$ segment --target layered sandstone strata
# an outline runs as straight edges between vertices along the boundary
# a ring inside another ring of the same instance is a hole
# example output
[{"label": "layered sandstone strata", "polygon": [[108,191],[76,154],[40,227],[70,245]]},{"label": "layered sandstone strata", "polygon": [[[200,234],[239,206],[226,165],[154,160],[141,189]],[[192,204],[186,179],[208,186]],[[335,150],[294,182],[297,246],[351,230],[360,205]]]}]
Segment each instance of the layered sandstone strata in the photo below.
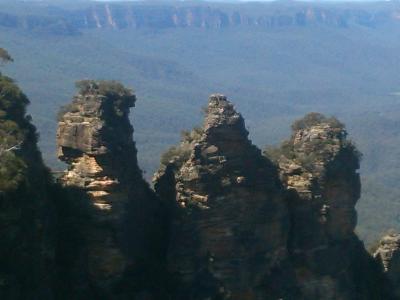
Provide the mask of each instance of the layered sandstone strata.
[{"label": "layered sandstone strata", "polygon": [[250,141],[242,116],[236,112],[232,104],[222,95],[212,95],[209,100],[203,127],[186,134],[180,146],[171,150],[165,166],[156,176],[155,184],[158,194],[169,202],[172,213],[171,231],[168,256],[169,271],[176,275],[180,282],[175,299],[276,299],[292,292],[290,268],[285,270],[287,259],[287,250],[286,246],[289,230],[289,216],[282,188],[276,170],[272,165]]},{"label": "layered sandstone strata", "polygon": [[[135,103],[135,95],[118,83],[99,81],[85,81],[78,84],[80,89],[70,105],[66,106],[61,113],[57,135],[58,157],[68,164],[68,169],[60,179],[64,186],[78,188],[86,192],[91,197],[92,207],[90,215],[91,222],[85,233],[87,244],[87,257],[90,278],[99,294],[107,299],[115,299],[124,288],[135,291],[144,287],[135,277],[147,276],[151,264],[161,265],[162,260],[155,262],[163,248],[162,227],[158,201],[144,180],[137,163],[136,148],[132,137],[133,129],[128,118],[129,110]],[[132,282],[126,279],[131,276]]]}]

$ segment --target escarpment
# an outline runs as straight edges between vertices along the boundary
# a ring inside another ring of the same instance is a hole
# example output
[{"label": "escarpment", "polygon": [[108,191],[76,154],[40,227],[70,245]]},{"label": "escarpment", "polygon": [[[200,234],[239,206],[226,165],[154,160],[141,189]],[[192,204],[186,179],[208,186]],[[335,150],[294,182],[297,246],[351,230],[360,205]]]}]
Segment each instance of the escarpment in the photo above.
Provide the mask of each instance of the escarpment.
[{"label": "escarpment", "polygon": [[[78,84],[79,91],[72,102],[61,110],[57,135],[58,157],[68,164],[68,169],[59,181],[66,187],[76,187],[86,192],[91,199],[92,207],[90,215],[91,221],[85,234],[89,280],[94,284],[96,293],[104,299],[112,299],[120,297],[136,297],[139,293],[144,293],[143,297],[152,295],[150,286],[160,275],[160,271],[156,272],[154,268],[161,269],[163,264],[162,254],[164,245],[163,226],[163,215],[156,197],[143,179],[137,163],[135,143],[132,138],[133,129],[128,118],[129,110],[135,103],[136,98],[132,92],[116,82],[98,81],[83,81]],[[153,271],[152,278],[147,277]]]},{"label": "escarpment", "polygon": [[274,299],[289,295],[294,296],[290,268],[285,269],[287,262],[287,242],[289,231],[289,216],[282,187],[275,168],[250,141],[242,116],[236,112],[232,104],[223,95],[212,95],[209,100],[203,127],[185,134],[181,145],[170,150],[164,157],[165,166],[155,177],[156,191],[164,201],[168,201],[172,217],[168,258],[168,269],[180,280],[174,299]]},{"label": "escarpment", "polygon": [[[288,247],[292,259],[298,285],[304,299],[380,299],[384,297],[389,297],[386,292],[379,268],[366,251],[354,232],[357,220],[355,205],[360,196],[360,180],[358,172],[360,155],[354,145],[347,138],[347,133],[343,125],[336,118],[327,118],[320,114],[312,113],[292,124],[293,133],[290,140],[284,142],[281,148],[266,152],[276,159],[282,181],[289,193],[289,199],[288,203],[291,217],[291,230]],[[371,282],[375,282],[375,287],[371,286]]]}]

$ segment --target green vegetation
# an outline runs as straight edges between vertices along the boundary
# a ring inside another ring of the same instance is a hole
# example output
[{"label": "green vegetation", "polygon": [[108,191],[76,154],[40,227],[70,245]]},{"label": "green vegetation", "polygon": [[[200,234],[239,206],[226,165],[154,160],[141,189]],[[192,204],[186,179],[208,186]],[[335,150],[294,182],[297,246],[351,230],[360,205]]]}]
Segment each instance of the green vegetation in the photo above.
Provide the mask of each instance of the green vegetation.
[{"label": "green vegetation", "polygon": [[[78,95],[83,97],[87,96],[92,97],[90,96],[102,97],[106,100],[107,104],[111,103],[115,112],[117,116],[123,116],[126,111],[126,108],[134,106],[136,101],[136,97],[133,90],[125,87],[119,82],[112,80],[82,80],[75,83],[76,87],[78,90]],[[65,113],[70,112],[78,112],[79,109],[75,102],[74,102],[61,106],[57,114],[57,120],[61,121]]]},{"label": "green vegetation", "polygon": [[301,130],[303,129],[310,128],[310,127],[322,124],[326,124],[330,126],[332,128],[340,130],[345,130],[345,128],[344,124],[340,122],[337,118],[333,117],[327,117],[320,113],[312,112],[310,113],[309,113],[304,117],[295,121],[291,127],[293,131]]},{"label": "green vegetation", "polygon": [[21,183],[25,176],[25,170],[26,166],[24,162],[14,154],[10,152],[0,155],[0,191],[6,191],[16,189],[20,183]]},{"label": "green vegetation", "polygon": [[111,98],[115,96],[122,97],[132,97],[133,93],[133,90],[125,88],[122,84],[116,81],[112,80],[109,81],[105,80],[82,80],[75,83],[78,89],[80,94],[84,95],[88,94],[101,95],[106,96]]},{"label": "green vegetation", "polygon": [[[302,118],[295,121],[292,126],[292,136],[290,140],[283,141],[279,147],[273,146],[267,146],[263,154],[276,164],[284,157],[288,159],[293,160],[303,167],[306,171],[313,172],[317,162],[321,161],[328,162],[339,148],[351,155],[358,161],[362,159],[362,155],[355,145],[354,142],[346,138],[347,134],[344,124],[334,117],[327,117],[322,114],[313,112],[306,115]],[[306,141],[306,146],[302,143],[294,143],[299,134],[311,134],[307,130],[314,128],[318,130],[318,126],[322,126],[322,132],[325,126],[329,126],[329,131],[327,131],[325,136],[314,138],[309,137]]]},{"label": "green vegetation", "polygon": [[187,131],[185,130],[181,132],[181,143],[177,146],[173,146],[166,151],[166,152],[161,155],[161,166],[164,167],[170,163],[174,163],[177,168],[180,168],[189,158],[195,142],[200,139],[203,131],[202,127],[196,127],[191,131]]},{"label": "green vegetation", "polygon": [[[112,80],[109,81],[105,80],[83,80],[77,82],[76,85],[79,91],[79,94],[84,96],[87,95],[96,95],[100,97],[105,97],[108,102],[112,103],[114,110],[118,116],[122,116],[126,110],[122,108],[130,107],[134,106],[136,99],[133,90],[126,88],[119,82]],[[73,106],[73,104],[70,105]]]},{"label": "green vegetation", "polygon": [[[1,238],[0,257],[1,270],[0,275],[0,294],[6,298],[22,299],[35,298],[36,289],[40,286],[38,278],[43,278],[43,260],[49,259],[53,253],[50,245],[41,235],[41,230],[48,230],[44,228],[47,221],[43,216],[43,208],[49,206],[48,189],[52,183],[48,172],[44,166],[36,146],[37,139],[35,129],[30,122],[30,117],[26,115],[26,107],[29,101],[12,79],[0,74],[0,221],[0,234]],[[11,61],[11,58],[5,50],[1,49],[2,60]]]},{"label": "green vegetation", "polygon": [[[74,82],[80,78],[114,79],[137,88],[138,101],[133,112],[134,136],[137,145],[140,165],[149,179],[158,167],[161,153],[179,141],[179,132],[201,122],[198,108],[205,104],[209,94],[219,92],[227,95],[243,115],[254,143],[262,147],[267,144],[276,144],[291,134],[287,125],[312,110],[336,116],[346,124],[348,132],[364,155],[360,172],[363,182],[362,199],[358,203],[359,221],[358,232],[362,238],[371,242],[389,227],[400,229],[400,190],[398,186],[400,175],[400,98],[392,93],[399,90],[398,76],[400,39],[395,38],[400,32],[400,27],[370,27],[350,26],[346,28],[315,26],[269,29],[243,27],[208,30],[197,28],[118,30],[88,30],[77,36],[59,36],[33,33],[1,27],[0,38],[15,59],[15,63],[4,65],[4,70],[15,78],[32,101],[29,111],[41,135],[40,144],[46,163],[58,171],[66,167],[57,161],[55,153],[56,116],[59,108],[69,102],[74,92]],[[261,13],[269,8],[260,4],[240,4],[240,10]],[[21,5],[11,2],[0,4],[1,12],[15,12],[21,10]],[[23,13],[39,15],[47,12],[38,6]],[[275,8],[284,10],[292,4],[274,3]],[[380,3],[370,3],[368,10],[379,9]],[[335,3],[332,7],[346,5]]]},{"label": "green vegetation", "polygon": [[[75,281],[77,265],[80,261],[83,241],[82,232],[90,221],[89,212],[91,202],[83,191],[62,188],[53,182],[49,170],[45,167],[37,147],[37,137],[35,128],[31,123],[31,118],[26,113],[26,108],[29,103],[28,99],[22,92],[14,81],[0,73],[0,234],[1,239],[0,256],[0,297],[6,299],[40,299],[54,287],[58,299],[71,299],[77,293],[73,290],[75,286],[82,286],[81,277],[78,285]],[[82,299],[88,299],[90,296],[82,296]]]},{"label": "green vegetation", "polygon": [[294,159],[295,157],[293,146],[293,144],[289,141],[285,141],[280,144],[280,146],[268,146],[264,149],[263,154],[269,158],[274,164],[277,164],[282,155],[283,156],[289,159]]},{"label": "green vegetation", "polygon": [[[30,129],[29,118],[25,115],[26,107],[29,102],[27,98],[15,84],[13,80],[5,76],[0,73],[0,191],[4,191],[16,189],[20,183],[24,180],[26,168],[26,165],[22,157],[16,154],[26,137]],[[11,61],[11,58],[6,50],[0,48],[0,58]]]}]

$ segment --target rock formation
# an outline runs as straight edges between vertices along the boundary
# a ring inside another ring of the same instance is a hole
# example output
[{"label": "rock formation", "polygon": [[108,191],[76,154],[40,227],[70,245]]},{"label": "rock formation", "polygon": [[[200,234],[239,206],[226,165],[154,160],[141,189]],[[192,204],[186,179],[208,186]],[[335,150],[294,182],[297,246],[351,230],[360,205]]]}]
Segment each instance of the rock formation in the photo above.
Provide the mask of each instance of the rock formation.
[{"label": "rock formation", "polygon": [[161,252],[163,247],[162,228],[162,217],[157,200],[143,179],[137,161],[135,144],[132,139],[133,130],[128,117],[130,107],[134,106],[136,98],[132,92],[116,82],[94,81],[83,81],[78,84],[79,92],[70,104],[61,111],[57,135],[58,157],[70,166],[60,180],[65,187],[76,187],[85,191],[90,196],[93,206],[91,217],[92,221],[86,234],[88,267],[89,276],[99,294],[106,299],[111,299],[119,293],[126,293],[122,287],[136,292],[138,281],[127,284],[127,276],[146,276],[151,264],[162,266]]},{"label": "rock formation", "polygon": [[380,263],[390,284],[390,288],[393,292],[396,298],[396,299],[400,299],[400,234],[396,233],[389,233],[382,238],[379,244],[378,248],[374,254],[375,259]]},{"label": "rock formation", "polygon": [[169,270],[180,280],[175,299],[276,299],[292,293],[290,269],[284,270],[287,263],[287,242],[289,230],[289,216],[282,188],[276,170],[272,165],[250,141],[242,116],[234,110],[233,106],[223,95],[212,95],[209,100],[203,128],[197,129],[186,135],[181,145],[173,149],[165,159],[167,165],[155,176],[155,187],[160,197],[168,201],[172,211],[168,260]]},{"label": "rock formation", "polygon": [[160,198],[167,202],[170,209],[170,239],[168,251],[168,270],[174,274],[178,283],[174,299],[338,299],[391,299],[391,295],[379,266],[367,252],[354,233],[356,222],[355,205],[360,196],[360,180],[358,172],[360,154],[348,139],[344,125],[334,118],[327,118],[315,112],[294,123],[292,138],[283,143],[282,147],[267,153],[276,161],[276,167],[249,141],[242,117],[222,95],[211,95],[207,109],[203,127],[184,134],[180,145],[169,150],[162,159],[163,168],[155,175],[155,188]]},{"label": "rock formation", "polygon": [[267,150],[265,156],[251,143],[242,117],[224,95],[215,94],[210,97],[202,127],[183,133],[182,142],[162,156],[162,167],[154,178],[156,194],[144,180],[137,163],[136,150],[128,115],[136,99],[132,92],[116,82],[100,81],[83,81],[78,84],[79,91],[71,103],[60,111],[57,139],[59,158],[68,164],[68,170],[58,179],[62,186],[53,183],[36,146],[37,136],[25,111],[28,100],[9,78],[0,75],[0,222],[0,298],[8,300],[23,299],[52,299],[215,300],[227,299],[238,300],[298,299],[303,300],[355,300],[400,299],[399,284],[400,235],[386,235],[372,258],[354,233],[357,219],[355,205],[360,196],[359,153],[348,138],[344,125],[335,119],[312,113],[294,123],[292,137],[279,148]]},{"label": "rock formation", "polygon": [[353,144],[348,140],[344,125],[334,118],[327,118],[320,114],[312,113],[304,118],[295,122],[293,126],[293,134],[289,141],[284,142],[281,148],[277,151],[270,151],[277,161],[282,181],[290,194],[288,203],[291,216],[291,231],[288,245],[296,275],[296,279],[304,299],[381,299],[383,288],[377,290],[369,286],[370,282],[380,282],[379,269],[365,250],[362,244],[354,233],[357,220],[355,205],[360,196],[360,180],[358,172],[360,155]]}]

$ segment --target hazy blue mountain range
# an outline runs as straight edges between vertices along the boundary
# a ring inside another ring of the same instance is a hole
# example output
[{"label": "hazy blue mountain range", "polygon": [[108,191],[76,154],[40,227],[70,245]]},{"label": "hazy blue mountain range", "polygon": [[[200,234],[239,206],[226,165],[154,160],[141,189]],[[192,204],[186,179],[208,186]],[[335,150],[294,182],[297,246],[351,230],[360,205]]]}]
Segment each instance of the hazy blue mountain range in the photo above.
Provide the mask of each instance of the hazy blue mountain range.
[{"label": "hazy blue mountain range", "polygon": [[364,154],[362,165],[363,185],[363,197],[359,205],[359,232],[370,241],[389,227],[400,228],[399,205],[400,191],[397,185],[400,177],[400,86],[398,50],[400,46],[400,4],[394,2],[368,3],[295,3],[285,2],[232,4],[187,2],[165,3],[107,3],[73,2],[58,4],[54,2],[28,3],[0,2],[0,31],[1,45],[13,55],[15,62],[2,68],[15,78],[32,101],[30,111],[41,135],[40,144],[49,165],[59,171],[63,167],[55,160],[55,139],[56,117],[59,107],[68,102],[75,92],[74,81],[86,78],[119,80],[134,88],[138,97],[137,106],[132,115],[141,166],[149,179],[158,165],[160,154],[179,139],[179,131],[189,129],[200,121],[199,107],[206,104],[207,96],[214,92],[224,93],[236,104],[245,117],[254,141],[261,147],[277,143],[290,132],[287,125],[307,112],[314,111],[335,115],[345,122],[351,135]]}]

